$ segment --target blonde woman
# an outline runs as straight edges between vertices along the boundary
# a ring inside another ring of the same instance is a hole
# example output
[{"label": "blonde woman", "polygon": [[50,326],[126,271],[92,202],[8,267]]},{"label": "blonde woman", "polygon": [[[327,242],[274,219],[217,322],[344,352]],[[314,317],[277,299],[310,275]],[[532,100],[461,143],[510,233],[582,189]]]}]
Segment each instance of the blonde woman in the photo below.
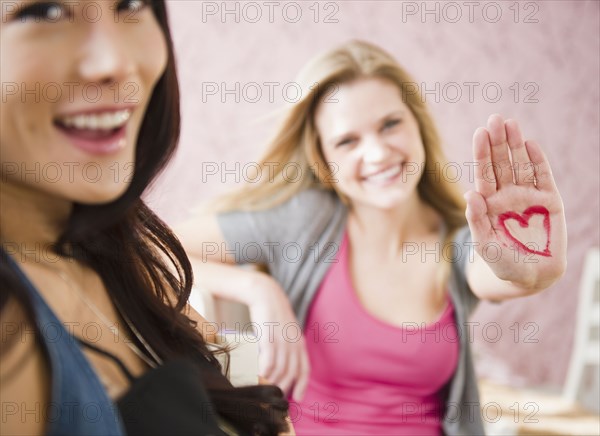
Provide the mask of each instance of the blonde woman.
[{"label": "blonde woman", "polygon": [[[200,215],[178,229],[190,256],[200,284],[217,296],[248,303],[252,319],[260,328],[260,373],[292,397],[290,415],[299,434],[475,435],[484,433],[466,320],[479,300],[499,301],[538,293],[561,277],[566,267],[566,231],[562,202],[545,156],[537,142],[524,141],[517,123],[494,114],[474,133],[473,144],[477,189],[464,195],[439,172],[446,162],[434,124],[412,80],[390,55],[369,43],[354,41],[316,58],[299,75],[306,94],[291,108],[261,161],[257,179],[219,201],[216,211]],[[246,263],[260,264],[267,268],[250,269],[233,266]]]}]

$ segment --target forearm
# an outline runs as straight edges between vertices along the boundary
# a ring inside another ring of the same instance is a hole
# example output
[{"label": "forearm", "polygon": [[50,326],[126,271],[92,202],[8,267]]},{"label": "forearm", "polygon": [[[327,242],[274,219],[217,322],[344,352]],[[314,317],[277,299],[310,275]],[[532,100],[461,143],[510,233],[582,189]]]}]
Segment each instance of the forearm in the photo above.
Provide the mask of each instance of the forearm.
[{"label": "forearm", "polygon": [[261,283],[265,283],[269,278],[264,273],[250,269],[239,268],[239,266],[210,261],[204,261],[192,255],[190,255],[196,285],[208,291],[214,296],[239,302],[250,306],[259,298],[261,291]]}]

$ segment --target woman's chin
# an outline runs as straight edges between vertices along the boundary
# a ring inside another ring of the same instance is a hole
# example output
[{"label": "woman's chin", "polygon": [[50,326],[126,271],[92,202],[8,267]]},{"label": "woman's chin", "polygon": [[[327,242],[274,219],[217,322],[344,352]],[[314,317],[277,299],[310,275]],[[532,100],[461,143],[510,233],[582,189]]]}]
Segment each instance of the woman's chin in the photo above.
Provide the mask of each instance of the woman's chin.
[{"label": "woman's chin", "polygon": [[371,195],[363,196],[359,199],[355,196],[354,201],[360,202],[363,206],[367,206],[375,209],[388,210],[395,209],[403,205],[405,205],[411,196],[411,192],[398,191],[393,192],[370,193]]},{"label": "woman's chin", "polygon": [[78,203],[86,205],[101,205],[110,203],[115,201],[121,197],[126,192],[128,185],[127,185],[102,189],[98,189],[95,185],[94,189],[90,189],[85,192],[78,193],[73,200]]}]

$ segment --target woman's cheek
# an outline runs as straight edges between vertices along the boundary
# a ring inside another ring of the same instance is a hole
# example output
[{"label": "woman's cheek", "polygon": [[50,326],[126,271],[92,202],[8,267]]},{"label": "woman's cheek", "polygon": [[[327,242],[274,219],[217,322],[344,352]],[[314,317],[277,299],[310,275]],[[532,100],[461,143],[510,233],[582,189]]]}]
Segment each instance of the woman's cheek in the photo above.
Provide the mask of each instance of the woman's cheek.
[{"label": "woman's cheek", "polygon": [[[157,21],[153,18],[146,24],[138,39],[137,50],[140,56],[141,69],[147,82],[149,89],[152,89],[163,74],[165,72],[168,60],[167,43],[164,34]],[[146,56],[148,52],[153,52],[154,56]]]}]

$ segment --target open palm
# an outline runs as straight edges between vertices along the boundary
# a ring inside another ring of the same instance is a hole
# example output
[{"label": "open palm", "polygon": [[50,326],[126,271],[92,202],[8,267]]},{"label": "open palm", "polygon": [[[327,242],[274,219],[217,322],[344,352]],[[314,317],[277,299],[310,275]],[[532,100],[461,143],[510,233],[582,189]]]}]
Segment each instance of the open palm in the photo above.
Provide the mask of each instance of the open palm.
[{"label": "open palm", "polygon": [[567,234],[562,200],[555,184],[549,163],[540,146],[535,141],[524,141],[517,122],[513,120],[504,120],[500,115],[492,115],[488,120],[487,129],[482,127],[475,132],[473,139],[473,152],[476,163],[475,182],[476,191],[470,191],[465,196],[467,203],[467,218],[477,253],[483,258],[498,277],[526,287],[543,287],[545,283],[551,283],[562,274],[566,265]]}]

